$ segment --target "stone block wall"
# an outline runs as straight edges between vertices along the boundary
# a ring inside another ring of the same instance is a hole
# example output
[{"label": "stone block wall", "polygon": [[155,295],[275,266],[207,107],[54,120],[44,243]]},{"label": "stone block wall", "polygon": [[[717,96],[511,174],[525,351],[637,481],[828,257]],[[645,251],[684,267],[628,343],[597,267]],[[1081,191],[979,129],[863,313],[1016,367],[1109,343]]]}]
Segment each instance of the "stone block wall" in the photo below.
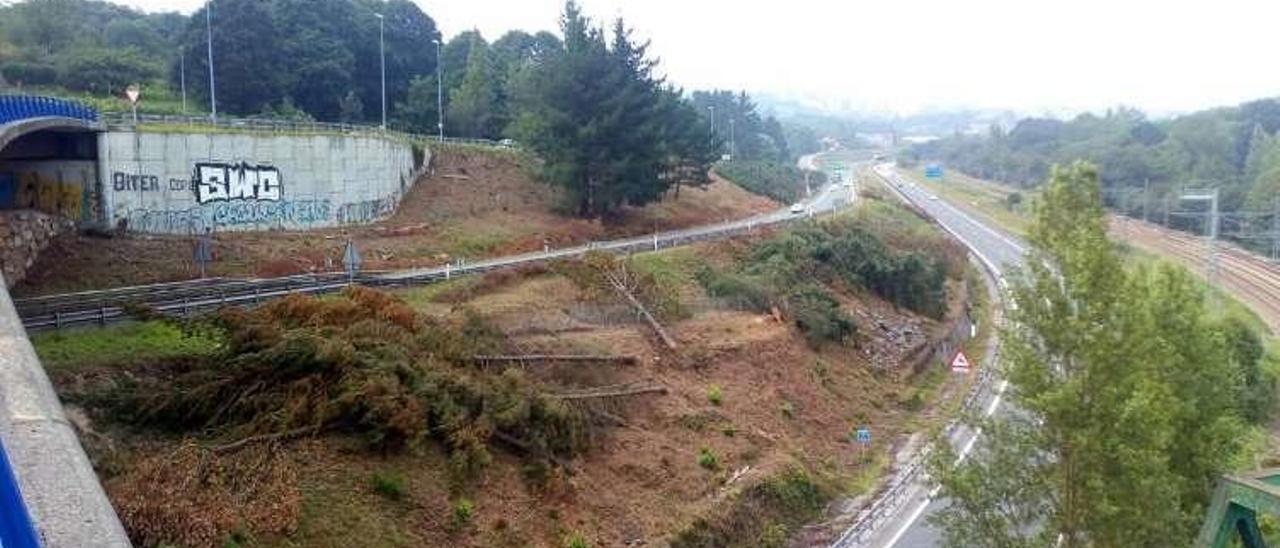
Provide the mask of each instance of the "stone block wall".
[{"label": "stone block wall", "polygon": [[70,218],[29,210],[0,211],[0,271],[9,287],[21,280],[34,262],[41,251],[58,235],[75,230],[75,223]]}]

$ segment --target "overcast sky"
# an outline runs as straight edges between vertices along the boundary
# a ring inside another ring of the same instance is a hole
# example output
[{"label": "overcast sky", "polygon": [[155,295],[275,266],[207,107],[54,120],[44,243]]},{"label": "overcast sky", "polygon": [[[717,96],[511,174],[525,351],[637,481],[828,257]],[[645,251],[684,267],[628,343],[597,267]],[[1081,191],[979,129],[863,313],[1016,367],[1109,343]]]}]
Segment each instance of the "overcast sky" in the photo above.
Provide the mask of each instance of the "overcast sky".
[{"label": "overcast sky", "polygon": [[[1254,98],[1280,95],[1279,33],[1280,3],[1268,0],[1054,0],[791,0],[770,2],[745,0],[579,0],[586,13],[601,22],[622,15],[642,38],[652,39],[652,53],[662,59],[661,70],[684,88],[721,87],[790,95],[828,106],[911,112],[925,108],[967,106],[1016,109],[1022,111],[1100,109],[1120,103],[1162,113],[1231,104]],[[563,0],[415,0],[448,36],[477,27],[490,42],[510,29],[555,30]],[[177,9],[189,14],[203,0],[115,0],[150,11]]]}]

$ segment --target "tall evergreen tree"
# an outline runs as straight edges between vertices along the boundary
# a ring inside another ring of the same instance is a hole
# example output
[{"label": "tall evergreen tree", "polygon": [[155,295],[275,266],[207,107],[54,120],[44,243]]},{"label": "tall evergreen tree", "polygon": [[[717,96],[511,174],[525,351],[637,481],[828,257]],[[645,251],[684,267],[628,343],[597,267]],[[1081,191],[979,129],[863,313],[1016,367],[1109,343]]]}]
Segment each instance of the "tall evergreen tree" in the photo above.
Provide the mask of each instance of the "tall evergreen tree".
[{"label": "tall evergreen tree", "polygon": [[499,87],[490,64],[488,49],[477,34],[470,49],[465,75],[459,87],[450,92],[447,110],[449,123],[458,135],[465,137],[482,138],[496,137],[498,132],[499,96]]}]

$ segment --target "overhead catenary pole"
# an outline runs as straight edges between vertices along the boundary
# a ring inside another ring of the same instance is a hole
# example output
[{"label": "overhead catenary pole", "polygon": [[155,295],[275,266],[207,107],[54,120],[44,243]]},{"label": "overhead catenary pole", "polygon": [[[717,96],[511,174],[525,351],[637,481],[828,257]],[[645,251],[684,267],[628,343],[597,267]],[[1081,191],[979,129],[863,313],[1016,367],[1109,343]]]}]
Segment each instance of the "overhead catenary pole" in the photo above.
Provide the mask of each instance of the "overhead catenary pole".
[{"label": "overhead catenary pole", "polygon": [[1143,222],[1149,222],[1149,201],[1150,181],[1149,177],[1144,180],[1144,185],[1143,212]]},{"label": "overhead catenary pole", "polygon": [[380,13],[373,13],[379,21],[380,68],[381,72],[381,129],[385,131],[387,127],[386,88],[386,79],[384,27],[384,16]]},{"label": "overhead catenary pole", "polygon": [[1206,249],[1206,260],[1205,275],[1213,297],[1214,307],[1218,304],[1216,293],[1214,289],[1217,271],[1217,263],[1216,242],[1219,232],[1219,189],[1215,188],[1209,191],[1187,192],[1181,196],[1182,200],[1195,201],[1209,201],[1210,209],[1207,220],[1208,224],[1206,231],[1207,240]]},{"label": "overhead catenary pole", "polygon": [[207,59],[209,72],[209,88],[211,119],[213,124],[217,125],[217,115],[216,88],[214,72],[214,61],[212,37],[211,26],[211,16],[214,4],[212,0],[210,0],[206,8]]},{"label": "overhead catenary pole", "polygon": [[1271,243],[1272,243],[1271,254],[1272,261],[1280,261],[1280,196],[1273,198],[1272,222]]},{"label": "overhead catenary pole", "polygon": [[735,161],[736,157],[736,126],[735,124],[736,120],[734,117],[730,117],[730,143],[731,147],[730,154],[730,159]]},{"label": "overhead catenary pole", "polygon": [[441,60],[441,52],[443,45],[442,40],[436,39],[435,41],[437,53],[437,65],[436,69],[437,77],[437,89],[438,131],[438,138],[439,142],[443,142],[444,117],[443,104],[443,66]]}]

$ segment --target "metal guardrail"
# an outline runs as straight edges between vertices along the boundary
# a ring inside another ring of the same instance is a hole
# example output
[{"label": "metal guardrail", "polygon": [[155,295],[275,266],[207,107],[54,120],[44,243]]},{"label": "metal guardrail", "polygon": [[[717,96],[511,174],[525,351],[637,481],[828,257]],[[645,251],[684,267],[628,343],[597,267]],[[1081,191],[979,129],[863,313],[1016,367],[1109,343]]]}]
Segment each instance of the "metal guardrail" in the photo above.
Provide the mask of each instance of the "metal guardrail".
[{"label": "metal guardrail", "polygon": [[176,282],[18,299],[14,301],[25,328],[30,331],[88,325],[102,325],[131,319],[130,307],[142,305],[155,312],[184,317],[228,306],[254,306],[266,300],[294,293],[315,294],[337,292],[352,284],[386,288],[428,284],[464,275],[580,256],[591,251],[604,251],[621,254],[650,251],[749,233],[758,228],[831,213],[835,210],[805,215],[768,214],[737,221],[605,242],[596,242],[565,248],[471,262],[467,261],[432,268],[384,272],[366,272],[350,275],[345,272],[329,272],[261,279],[232,279],[222,278]]},{"label": "metal guardrail", "polygon": [[39,548],[40,546],[34,527],[18,486],[17,480],[4,449],[3,443],[0,443],[0,548]]},{"label": "metal guardrail", "polygon": [[136,125],[132,114],[125,112],[103,112],[98,119],[109,128],[132,130],[138,125],[161,125],[179,127],[242,130],[269,133],[312,134],[329,133],[373,135],[378,136],[391,135],[418,141],[454,144],[465,144],[495,147],[507,147],[500,141],[485,139],[446,137],[442,139],[437,135],[415,133],[383,128],[373,125],[340,123],[270,118],[247,118],[221,117],[215,122],[208,116],[138,114]]}]

